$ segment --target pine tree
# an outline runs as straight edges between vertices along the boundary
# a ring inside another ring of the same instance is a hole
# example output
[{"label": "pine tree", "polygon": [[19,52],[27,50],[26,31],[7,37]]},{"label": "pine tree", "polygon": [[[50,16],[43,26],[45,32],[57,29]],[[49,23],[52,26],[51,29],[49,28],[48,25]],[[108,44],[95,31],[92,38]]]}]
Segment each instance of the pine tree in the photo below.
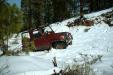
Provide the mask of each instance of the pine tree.
[{"label": "pine tree", "polygon": [[52,0],[53,11],[54,15],[53,20],[55,22],[60,21],[66,19],[70,17],[69,7],[68,6],[68,1],[70,0]]},{"label": "pine tree", "polygon": [[0,6],[1,10],[0,15],[1,15],[0,19],[0,23],[1,27],[0,28],[0,32],[1,36],[0,37],[0,41],[2,42],[2,46],[4,44],[4,40],[8,40],[10,36],[14,33],[19,32],[22,26],[22,19],[21,21],[22,17],[19,7],[18,9],[16,6],[17,5],[10,5],[6,2],[3,2],[1,5],[0,3],[1,7]]},{"label": "pine tree", "polygon": [[44,13],[45,15],[44,10],[44,0],[31,0],[32,4],[32,11],[33,15],[32,13],[33,17],[34,18],[32,18],[34,22],[34,25],[37,27],[44,25],[45,25],[44,18]]},{"label": "pine tree", "polygon": [[44,0],[22,0],[21,3],[21,7],[23,12],[24,18],[23,17],[24,22],[24,26],[26,26],[23,28],[28,29],[29,29],[33,27],[38,27],[42,25],[44,25],[45,21],[44,23]]},{"label": "pine tree", "polygon": [[31,8],[31,0],[21,0],[21,7],[23,14],[23,23],[24,25],[23,30],[29,29],[32,25],[32,20],[31,22],[32,17]]},{"label": "pine tree", "polygon": [[53,23],[53,11],[52,0],[45,0],[44,4],[45,2],[44,7],[45,10],[44,11],[45,15],[44,16],[45,24],[49,24]]}]

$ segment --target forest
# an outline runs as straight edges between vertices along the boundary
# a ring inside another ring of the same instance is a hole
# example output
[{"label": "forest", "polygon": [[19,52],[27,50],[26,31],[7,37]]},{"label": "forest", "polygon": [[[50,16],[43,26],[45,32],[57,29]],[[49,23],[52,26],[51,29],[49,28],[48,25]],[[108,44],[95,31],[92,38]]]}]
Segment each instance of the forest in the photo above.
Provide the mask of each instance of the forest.
[{"label": "forest", "polygon": [[[0,0],[0,75],[113,75],[113,0]],[[14,2],[17,1],[19,2]],[[19,3],[20,5],[17,4]]]},{"label": "forest", "polygon": [[[16,4],[14,4],[12,5],[7,2],[7,0],[0,0],[0,46],[2,46],[4,45],[4,41],[9,39],[12,35],[12,34],[27,30],[31,28],[37,28],[41,26],[46,26],[53,23],[57,22],[74,17],[79,16],[81,11],[84,15],[85,14],[101,10],[109,8],[113,6],[113,0],[21,0],[21,7],[17,7]],[[80,7],[82,7],[82,11],[81,9]]]}]

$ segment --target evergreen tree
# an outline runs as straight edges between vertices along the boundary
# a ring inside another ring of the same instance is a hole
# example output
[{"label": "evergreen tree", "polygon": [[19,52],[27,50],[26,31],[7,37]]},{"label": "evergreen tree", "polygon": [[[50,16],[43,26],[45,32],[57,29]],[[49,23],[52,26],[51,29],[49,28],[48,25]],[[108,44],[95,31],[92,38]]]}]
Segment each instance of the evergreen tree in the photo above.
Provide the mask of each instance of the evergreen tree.
[{"label": "evergreen tree", "polygon": [[45,0],[44,4],[45,2],[44,7],[45,10],[44,11],[45,15],[44,16],[45,24],[49,24],[53,22],[53,11],[52,0]]},{"label": "evergreen tree", "polygon": [[28,29],[29,29],[33,27],[38,27],[42,25],[44,25],[45,21],[44,23],[44,0],[22,0],[21,3],[21,7],[23,12],[24,18],[23,17],[24,22],[24,26],[26,26],[23,28]]},{"label": "evergreen tree", "polygon": [[32,18],[34,22],[33,24],[37,27],[44,25],[45,25],[44,18],[44,13],[45,15],[44,10],[44,0],[31,0],[32,4],[32,12],[33,18]]},{"label": "evergreen tree", "polygon": [[70,17],[69,7],[67,6],[69,6],[68,3],[69,0],[52,0],[53,11],[54,15],[53,20],[55,22],[60,21],[66,19]]},{"label": "evergreen tree", "polygon": [[20,31],[20,30],[22,26],[22,15],[19,8],[16,7],[16,5],[9,5],[5,0],[4,3],[3,1],[1,5],[0,3],[1,8],[0,6],[1,9],[0,14],[1,18],[0,16],[0,26],[1,24],[0,30],[0,34],[1,34],[0,38],[0,42],[3,44],[4,44],[4,40],[8,40],[11,35],[12,34]]},{"label": "evergreen tree", "polygon": [[23,23],[24,27],[23,25],[23,30],[29,29],[32,24],[31,18],[32,20],[31,7],[31,0],[21,0],[21,7],[23,14]]}]

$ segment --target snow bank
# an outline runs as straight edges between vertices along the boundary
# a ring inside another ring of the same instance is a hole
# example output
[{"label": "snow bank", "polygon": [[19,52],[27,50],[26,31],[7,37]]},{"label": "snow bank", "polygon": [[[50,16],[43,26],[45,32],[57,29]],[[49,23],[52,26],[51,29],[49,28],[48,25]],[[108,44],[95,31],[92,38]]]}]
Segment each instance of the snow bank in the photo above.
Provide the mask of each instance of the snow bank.
[{"label": "snow bank", "polygon": [[100,16],[102,14],[109,12],[113,10],[113,7],[105,10],[104,10],[96,12],[95,12],[85,15],[85,17],[90,17],[88,18]]}]

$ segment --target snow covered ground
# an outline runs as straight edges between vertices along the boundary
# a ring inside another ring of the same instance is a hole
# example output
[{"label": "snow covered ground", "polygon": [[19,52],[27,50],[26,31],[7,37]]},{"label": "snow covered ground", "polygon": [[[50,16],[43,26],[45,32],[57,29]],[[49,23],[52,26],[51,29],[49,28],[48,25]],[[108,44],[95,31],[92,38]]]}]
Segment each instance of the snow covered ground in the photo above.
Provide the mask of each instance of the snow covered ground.
[{"label": "snow covered ground", "polygon": [[[93,25],[95,26],[88,27],[82,26],[78,26],[71,28],[69,28],[65,25],[69,22],[73,22],[72,21],[77,18],[72,18],[68,20],[67,20],[54,24],[51,25],[53,29],[56,32],[61,32],[66,31],[70,32],[73,36],[73,44],[66,49],[61,49],[63,50],[57,49],[52,49],[48,52],[45,51],[41,52],[32,52],[28,55],[20,56],[6,56],[0,57],[0,66],[8,64],[8,68],[4,71],[5,75],[49,75],[54,72],[53,71],[54,69],[59,70],[59,69],[64,67],[65,64],[71,64],[75,61],[72,60],[75,59],[79,61],[81,61],[81,58],[80,53],[90,55],[102,55],[102,62],[97,62],[97,63],[93,65],[94,70],[96,73],[96,75],[113,75],[113,27],[110,27],[102,21],[98,24]],[[16,49],[21,48],[21,38],[20,36],[16,39],[14,37],[9,40],[9,47],[11,50],[15,50]],[[98,12],[85,15],[86,17],[90,18],[94,18],[102,14],[103,13],[107,13],[105,12],[111,11],[112,7],[111,9],[109,9]],[[58,68],[54,68],[53,64],[52,63],[53,57],[56,57],[58,65]],[[12,42],[16,41],[15,40],[18,40],[16,44]],[[88,30],[86,33],[85,29],[89,29]],[[5,73],[5,72],[9,72],[7,73]]]}]

